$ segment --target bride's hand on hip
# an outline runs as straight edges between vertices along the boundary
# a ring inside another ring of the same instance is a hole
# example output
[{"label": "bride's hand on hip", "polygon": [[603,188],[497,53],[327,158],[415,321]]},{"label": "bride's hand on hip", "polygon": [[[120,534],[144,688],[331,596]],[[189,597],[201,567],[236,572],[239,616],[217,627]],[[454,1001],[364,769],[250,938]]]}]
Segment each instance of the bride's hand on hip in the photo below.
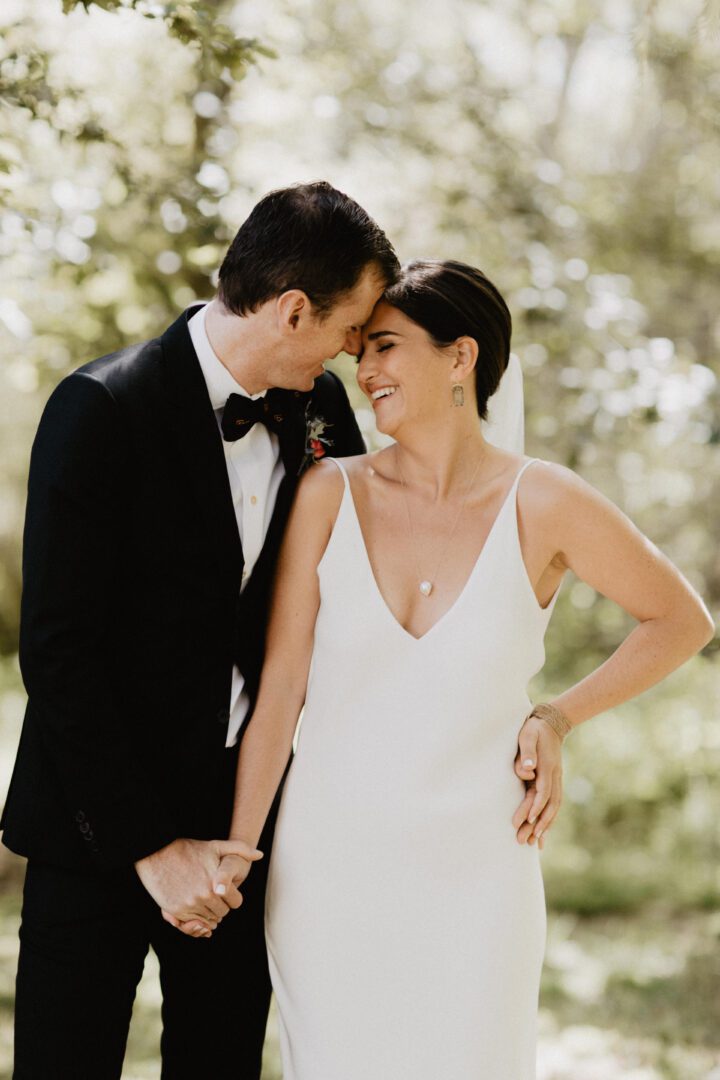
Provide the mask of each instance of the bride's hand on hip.
[{"label": "bride's hand on hip", "polygon": [[525,797],[513,816],[512,822],[517,831],[517,839],[519,843],[538,841],[538,848],[543,848],[547,831],[556,818],[562,799],[562,740],[542,718],[529,716],[518,734],[518,749],[514,764],[515,774],[527,784]]}]

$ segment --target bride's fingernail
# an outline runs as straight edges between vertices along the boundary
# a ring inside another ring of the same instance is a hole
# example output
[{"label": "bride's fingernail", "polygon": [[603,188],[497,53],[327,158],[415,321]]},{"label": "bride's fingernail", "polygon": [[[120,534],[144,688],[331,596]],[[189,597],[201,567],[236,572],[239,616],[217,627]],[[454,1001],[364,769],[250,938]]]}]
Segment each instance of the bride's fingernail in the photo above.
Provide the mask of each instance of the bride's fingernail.
[{"label": "bride's fingernail", "polygon": [[534,763],[533,759],[526,759],[526,760],[522,762],[524,767],[534,767]]}]

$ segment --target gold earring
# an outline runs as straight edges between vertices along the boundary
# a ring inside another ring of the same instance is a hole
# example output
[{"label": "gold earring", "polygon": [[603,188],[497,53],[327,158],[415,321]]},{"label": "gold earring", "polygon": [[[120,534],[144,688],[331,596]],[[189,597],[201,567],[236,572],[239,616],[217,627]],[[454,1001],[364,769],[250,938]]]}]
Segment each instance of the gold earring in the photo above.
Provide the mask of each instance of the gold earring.
[{"label": "gold earring", "polygon": [[452,402],[454,407],[464,406],[464,387],[460,384],[453,384],[452,389]]}]

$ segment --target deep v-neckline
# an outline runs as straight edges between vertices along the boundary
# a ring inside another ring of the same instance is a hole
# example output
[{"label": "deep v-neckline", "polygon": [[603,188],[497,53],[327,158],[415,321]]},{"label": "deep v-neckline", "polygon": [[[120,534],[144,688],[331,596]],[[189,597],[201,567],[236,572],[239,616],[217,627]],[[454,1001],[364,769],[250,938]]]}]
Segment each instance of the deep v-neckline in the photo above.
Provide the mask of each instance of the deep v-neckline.
[{"label": "deep v-neckline", "polygon": [[343,475],[344,489],[339,514],[342,509],[342,502],[349,501],[358,540],[362,550],[366,567],[373,591],[386,615],[395,627],[407,638],[416,643],[422,642],[435,632],[437,628],[446,622],[469,591],[500,519],[503,515],[522,473],[528,465],[536,459],[530,457],[518,470],[504,498],[481,548],[474,562],[464,585],[452,603],[440,617],[422,634],[418,636],[411,633],[399,620],[390,607],[380,589],[370,557],[363,533],[349,477],[344,467],[337,459],[333,459]]}]

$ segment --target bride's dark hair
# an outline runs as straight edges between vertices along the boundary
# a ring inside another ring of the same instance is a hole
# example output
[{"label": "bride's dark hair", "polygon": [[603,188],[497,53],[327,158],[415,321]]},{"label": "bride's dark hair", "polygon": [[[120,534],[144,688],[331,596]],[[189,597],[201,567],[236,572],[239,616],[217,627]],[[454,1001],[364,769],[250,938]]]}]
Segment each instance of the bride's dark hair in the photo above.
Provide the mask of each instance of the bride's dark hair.
[{"label": "bride's dark hair", "polygon": [[487,419],[487,403],[498,387],[509,360],[512,324],[509,310],[499,291],[480,270],[459,261],[415,260],[403,266],[397,281],[386,290],[382,299],[425,329],[436,348],[446,347],[462,336],[472,337],[478,343],[479,355],[475,371],[475,384],[478,410],[482,420]]}]

